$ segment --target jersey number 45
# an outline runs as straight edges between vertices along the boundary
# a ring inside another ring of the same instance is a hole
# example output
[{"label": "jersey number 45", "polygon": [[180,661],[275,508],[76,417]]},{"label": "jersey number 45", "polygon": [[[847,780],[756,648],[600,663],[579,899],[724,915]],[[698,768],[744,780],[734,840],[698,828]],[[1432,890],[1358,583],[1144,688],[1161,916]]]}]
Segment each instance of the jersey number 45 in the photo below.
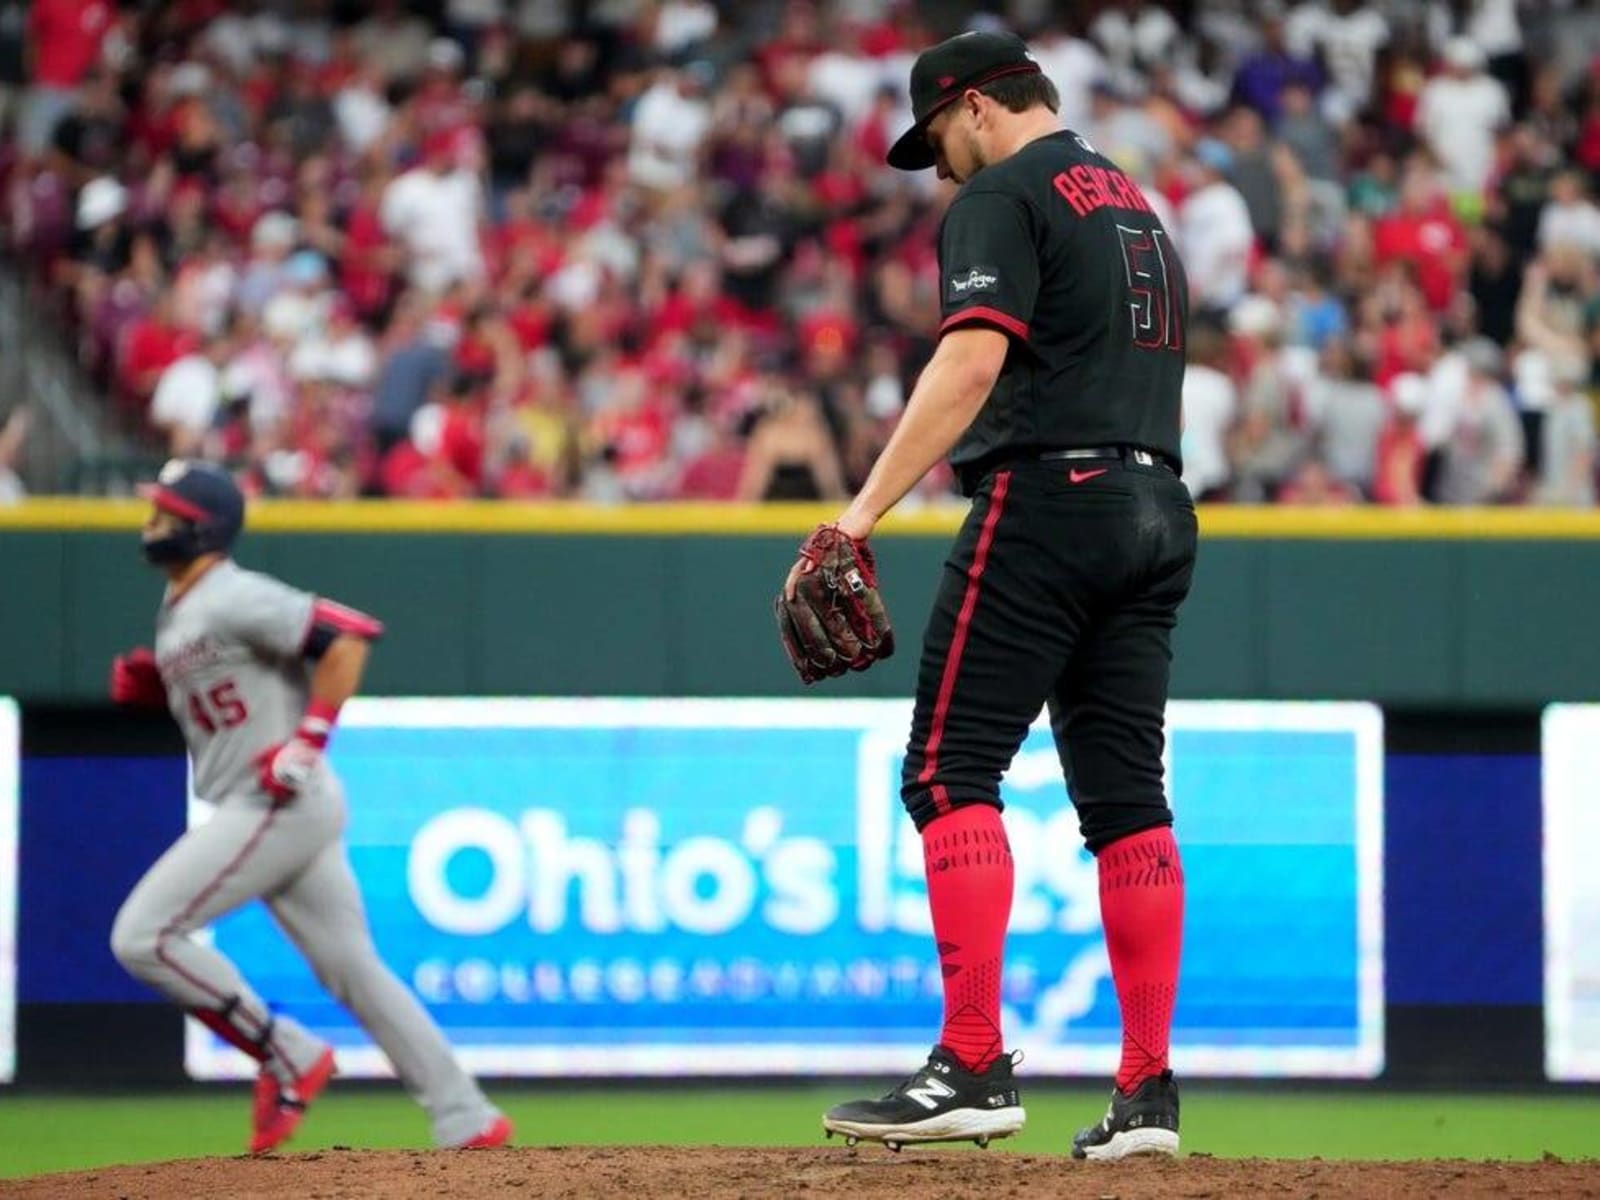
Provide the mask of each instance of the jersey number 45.
[{"label": "jersey number 45", "polygon": [[244,723],[248,718],[248,711],[243,699],[239,697],[234,680],[223,680],[204,693],[191,693],[188,698],[189,713],[196,725],[208,734],[214,734],[221,728],[232,728]]}]

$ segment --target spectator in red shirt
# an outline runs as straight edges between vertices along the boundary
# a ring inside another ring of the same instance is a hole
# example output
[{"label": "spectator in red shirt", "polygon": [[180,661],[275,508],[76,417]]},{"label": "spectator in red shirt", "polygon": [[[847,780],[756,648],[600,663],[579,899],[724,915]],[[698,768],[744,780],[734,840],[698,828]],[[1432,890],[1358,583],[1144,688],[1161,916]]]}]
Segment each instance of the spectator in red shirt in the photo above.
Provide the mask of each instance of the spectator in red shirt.
[{"label": "spectator in red shirt", "polygon": [[531,440],[519,429],[511,435],[504,450],[505,461],[495,475],[492,491],[498,498],[518,500],[549,499],[555,493],[554,480],[542,467],[533,461]]},{"label": "spectator in red shirt", "polygon": [[808,64],[811,58],[821,51],[824,45],[818,25],[818,16],[813,4],[801,1],[784,5],[781,28],[778,35],[759,47],[754,55],[763,72],[768,90],[777,92],[779,80],[792,63]]},{"label": "spectator in red shirt", "polygon": [[895,136],[895,131],[904,123],[901,113],[902,101],[896,87],[885,85],[878,90],[871,107],[856,127],[852,135],[855,146],[866,160],[874,163],[883,161]]},{"label": "spectator in red shirt", "polygon": [[482,490],[485,474],[485,379],[482,375],[464,373],[456,376],[448,389],[440,438],[439,453],[452,469],[464,482],[470,492],[476,493]]},{"label": "spectator in red shirt", "polygon": [[425,66],[410,106],[418,126],[426,134],[463,128],[471,123],[474,116],[471,105],[461,89],[460,75],[465,59],[464,53],[457,43],[447,38],[435,38],[429,44]]},{"label": "spectator in red shirt", "polygon": [[590,435],[594,443],[609,448],[611,464],[629,495],[642,498],[661,494],[669,482],[670,416],[663,399],[652,392],[642,372],[636,369],[622,369],[612,375],[604,408],[593,418]]},{"label": "spectator in red shirt", "polygon": [[374,169],[361,181],[359,194],[345,221],[344,241],[339,261],[339,285],[349,297],[357,313],[365,319],[372,319],[388,305],[394,291],[394,276],[402,261],[402,252],[388,238],[381,221],[381,199],[389,177]]},{"label": "spectator in red shirt", "polygon": [[501,295],[506,305],[506,322],[518,345],[525,354],[529,354],[547,345],[551,339],[555,323],[555,315],[533,279],[519,286],[503,289]]},{"label": "spectator in red shirt", "polygon": [[685,463],[673,492],[673,498],[688,501],[731,501],[737,499],[746,457],[745,447],[734,432],[713,423],[713,440]]},{"label": "spectator in red shirt", "polygon": [[566,249],[556,231],[534,214],[531,191],[521,187],[507,190],[501,198],[503,218],[492,230],[487,240],[488,271],[493,278],[500,279],[510,276],[520,281],[529,278],[545,279],[554,274],[564,261]]},{"label": "spectator in red shirt", "polygon": [[1378,439],[1373,493],[1375,503],[1393,506],[1414,506],[1422,503],[1421,484],[1426,451],[1419,428],[1419,417],[1426,402],[1428,382],[1419,374],[1407,373],[1395,377],[1388,388],[1392,415]]},{"label": "spectator in red shirt", "polygon": [[1429,311],[1420,291],[1410,280],[1405,265],[1397,263],[1384,274],[1364,299],[1363,327],[1375,340],[1374,381],[1383,387],[1401,373],[1426,371],[1437,355],[1439,344],[1439,322]]},{"label": "spectator in red shirt", "polygon": [[1377,221],[1374,233],[1374,254],[1379,267],[1394,261],[1407,262],[1415,268],[1417,281],[1430,310],[1436,314],[1446,311],[1463,278],[1468,259],[1468,244],[1463,229],[1450,210],[1445,195],[1430,169],[1413,165],[1402,183],[1398,210]]},{"label": "spectator in red shirt", "polygon": [[181,358],[198,350],[201,341],[197,331],[177,325],[173,308],[173,291],[162,289],[156,293],[153,306],[146,316],[128,328],[120,348],[117,377],[120,394],[126,404],[142,411],[167,367]]},{"label": "spectator in red shirt", "polygon": [[394,445],[383,457],[379,473],[380,486],[384,494],[402,498],[436,500],[463,498],[471,493],[471,485],[455,468],[445,451],[444,437],[447,414],[443,406],[437,403],[430,403],[417,410],[411,422],[410,436]]},{"label": "spectator in red shirt", "polygon": [[1600,176],[1600,80],[1589,88],[1588,99],[1575,149],[1576,160],[1594,176]]},{"label": "spectator in red shirt", "polygon": [[17,135],[25,155],[40,156],[50,144],[57,123],[72,109],[75,89],[100,60],[106,36],[113,22],[114,10],[109,0],[33,0],[27,19],[27,46],[32,68],[32,83]]},{"label": "spectator in red shirt", "polygon": [[745,324],[743,308],[723,292],[720,272],[715,263],[695,262],[687,265],[680,276],[676,288],[665,298],[660,307],[650,318],[648,335],[658,340],[674,333],[686,333],[695,336],[702,332],[740,328]]}]

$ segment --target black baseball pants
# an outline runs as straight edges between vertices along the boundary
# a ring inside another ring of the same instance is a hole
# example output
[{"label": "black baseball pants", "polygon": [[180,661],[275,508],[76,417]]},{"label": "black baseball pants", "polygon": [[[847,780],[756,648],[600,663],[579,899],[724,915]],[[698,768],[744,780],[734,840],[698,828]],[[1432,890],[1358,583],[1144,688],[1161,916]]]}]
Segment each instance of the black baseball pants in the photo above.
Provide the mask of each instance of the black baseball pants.
[{"label": "black baseball pants", "polygon": [[1047,704],[1067,786],[1090,851],[1130,834],[1172,821],[1163,786],[1164,715],[1169,683],[1171,629],[1191,581],[1197,542],[1196,514],[1188,491],[1172,470],[1127,456],[1073,461],[1026,461],[993,471],[982,481],[946,564],[924,638],[913,723],[902,779],[902,799],[919,829],[953,807],[980,802],[1000,806],[999,783],[1034,719]]}]

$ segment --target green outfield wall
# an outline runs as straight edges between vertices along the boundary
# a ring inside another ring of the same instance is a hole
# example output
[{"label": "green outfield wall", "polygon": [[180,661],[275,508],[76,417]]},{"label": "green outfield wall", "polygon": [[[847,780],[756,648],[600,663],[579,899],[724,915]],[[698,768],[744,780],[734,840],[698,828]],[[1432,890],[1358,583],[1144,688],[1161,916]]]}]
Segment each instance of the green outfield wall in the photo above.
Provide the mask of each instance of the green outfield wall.
[{"label": "green outfield wall", "polygon": [[[240,561],[381,616],[390,631],[369,670],[369,694],[788,696],[802,692],[777,647],[769,603],[803,533],[830,512],[807,506],[658,506],[609,509],[493,504],[435,505],[373,502],[335,505],[259,504],[237,554]],[[1219,508],[1201,511],[1203,539],[1194,590],[1178,631],[1174,694],[1194,698],[1357,698],[1404,706],[1485,710],[1600,697],[1600,515],[1516,510],[1345,511]],[[160,581],[139,559],[136,531],[144,510],[135,502],[52,500],[0,509],[0,691],[36,704],[100,701],[112,653],[149,640]],[[939,510],[891,520],[876,539],[886,600],[902,636],[902,653],[869,673],[818,685],[810,694],[853,696],[907,695],[912,689],[920,629],[960,511]]]}]

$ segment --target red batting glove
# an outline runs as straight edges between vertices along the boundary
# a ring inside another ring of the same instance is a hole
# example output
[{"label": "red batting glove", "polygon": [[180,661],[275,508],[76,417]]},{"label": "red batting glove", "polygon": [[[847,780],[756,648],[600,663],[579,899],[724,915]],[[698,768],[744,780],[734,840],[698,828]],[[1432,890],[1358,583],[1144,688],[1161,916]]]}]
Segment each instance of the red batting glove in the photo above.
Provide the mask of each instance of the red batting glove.
[{"label": "red batting glove", "polygon": [[165,708],[167,697],[154,654],[149,648],[139,647],[113,659],[110,678],[110,696],[116,704],[147,708]]},{"label": "red batting glove", "polygon": [[321,760],[338,712],[338,707],[313,700],[292,738],[269,748],[257,756],[258,778],[263,789],[275,803],[282,804],[293,800],[312,776]]}]

